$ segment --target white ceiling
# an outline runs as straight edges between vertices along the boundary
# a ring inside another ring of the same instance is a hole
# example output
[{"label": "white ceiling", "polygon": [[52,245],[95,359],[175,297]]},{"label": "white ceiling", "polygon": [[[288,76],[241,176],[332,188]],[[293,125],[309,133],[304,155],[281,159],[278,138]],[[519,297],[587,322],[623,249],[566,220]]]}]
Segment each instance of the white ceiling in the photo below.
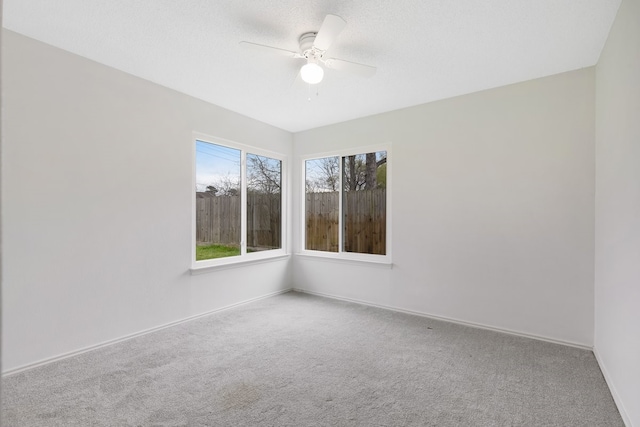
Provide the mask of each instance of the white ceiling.
[{"label": "white ceiling", "polygon": [[[278,127],[293,132],[594,65],[598,59],[621,0],[270,0],[4,0],[4,26],[9,29]],[[308,86],[295,79],[302,60],[252,54],[238,45],[242,40],[294,50],[298,49],[298,38],[302,33],[318,30],[327,13],[339,15],[348,22],[346,27],[329,51],[329,56],[377,66],[378,72],[373,78],[365,79],[326,69],[324,82],[313,87],[310,102]]]}]

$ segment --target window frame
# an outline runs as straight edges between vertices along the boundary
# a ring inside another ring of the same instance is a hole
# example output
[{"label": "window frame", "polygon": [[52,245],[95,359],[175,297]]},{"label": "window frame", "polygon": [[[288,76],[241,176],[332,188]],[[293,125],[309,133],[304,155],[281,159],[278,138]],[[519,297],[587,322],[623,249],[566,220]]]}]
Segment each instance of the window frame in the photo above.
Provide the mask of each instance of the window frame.
[{"label": "window frame", "polygon": [[[287,248],[287,239],[288,219],[287,215],[288,185],[288,158],[285,154],[256,147],[221,138],[194,132],[191,139],[192,160],[191,201],[191,268],[192,274],[219,267],[227,267],[239,264],[261,262],[283,258],[289,255]],[[240,193],[241,204],[240,234],[241,238],[240,247],[241,251],[240,255],[196,261],[196,164],[197,156],[196,147],[197,141],[213,144],[239,150],[241,164],[240,171],[241,189]],[[247,154],[252,154],[272,158],[281,162],[281,185],[280,189],[281,205],[280,248],[253,252],[247,252]]]},{"label": "window frame", "polygon": [[[392,144],[389,142],[381,144],[357,147],[303,155],[299,157],[301,166],[300,217],[299,238],[300,250],[295,254],[313,258],[320,258],[345,262],[360,262],[368,264],[383,264],[390,267],[392,263],[391,243],[392,232],[391,221],[392,211]],[[386,151],[387,155],[386,170],[386,222],[385,255],[348,252],[343,251],[344,244],[343,239],[344,228],[343,217],[343,157],[351,155],[365,154],[380,151]],[[306,161],[320,159],[329,157],[339,157],[339,211],[338,215],[339,221],[338,235],[339,247],[337,252],[306,249]]]}]

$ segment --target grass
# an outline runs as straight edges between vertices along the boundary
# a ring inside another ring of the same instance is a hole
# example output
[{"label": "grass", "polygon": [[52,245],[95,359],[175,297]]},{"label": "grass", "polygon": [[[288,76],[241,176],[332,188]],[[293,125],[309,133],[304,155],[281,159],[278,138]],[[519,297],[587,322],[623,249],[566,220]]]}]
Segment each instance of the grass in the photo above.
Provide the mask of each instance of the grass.
[{"label": "grass", "polygon": [[240,255],[240,248],[231,246],[219,245],[208,245],[204,246],[196,246],[196,260],[203,260],[219,258],[234,256]]}]

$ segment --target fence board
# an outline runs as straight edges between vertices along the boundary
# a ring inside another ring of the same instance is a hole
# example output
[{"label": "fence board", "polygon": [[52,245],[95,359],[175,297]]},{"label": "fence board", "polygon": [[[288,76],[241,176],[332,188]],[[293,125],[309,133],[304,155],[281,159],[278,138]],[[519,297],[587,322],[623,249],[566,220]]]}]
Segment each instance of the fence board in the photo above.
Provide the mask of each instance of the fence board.
[{"label": "fence board", "polygon": [[219,196],[215,197],[196,198],[196,238],[197,244],[222,244],[226,245],[239,246],[240,242],[240,197],[236,196]]},{"label": "fence board", "polygon": [[350,252],[385,255],[386,251],[386,189],[381,189],[370,190],[350,191],[344,193],[343,207],[344,221],[344,251]]},{"label": "fence board", "polygon": [[318,250],[323,251],[338,252],[339,244],[339,217],[338,192],[321,192],[317,193],[306,193],[305,204],[306,242],[305,248],[309,250]]},{"label": "fence board", "polygon": [[252,250],[276,249],[281,247],[281,198],[280,194],[269,194],[249,193],[247,197],[247,247]]},{"label": "fence board", "polygon": [[[344,250],[348,252],[379,254],[386,254],[386,189],[381,189],[370,190],[348,191],[344,193],[343,208],[344,220]],[[209,244],[240,245],[240,195],[196,198],[196,244]],[[305,202],[305,219],[306,249],[335,252],[339,250],[339,192],[334,192],[306,193]],[[264,194],[250,193],[247,197],[247,247],[251,250],[281,248],[281,194]]]}]

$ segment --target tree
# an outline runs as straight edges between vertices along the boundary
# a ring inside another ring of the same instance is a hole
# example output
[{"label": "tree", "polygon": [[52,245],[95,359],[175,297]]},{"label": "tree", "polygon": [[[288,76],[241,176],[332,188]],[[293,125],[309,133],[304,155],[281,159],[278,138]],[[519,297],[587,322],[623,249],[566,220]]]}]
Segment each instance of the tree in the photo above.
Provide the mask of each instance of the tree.
[{"label": "tree", "polygon": [[322,178],[322,184],[324,184],[325,188],[331,191],[337,191],[339,184],[339,163],[337,157],[329,157],[327,158],[320,159],[320,169],[323,175]]},{"label": "tree", "polygon": [[382,189],[386,188],[386,184],[387,176],[386,171],[387,169],[386,158],[384,158],[384,163],[380,164],[377,168],[376,174],[377,178],[377,188],[382,188]]},{"label": "tree", "polygon": [[265,194],[276,194],[281,192],[281,164],[280,160],[270,158],[251,154],[247,155],[247,190]]},{"label": "tree", "polygon": [[373,152],[370,153],[347,156],[343,158],[343,184],[345,189],[353,191],[369,189],[381,188],[386,185],[386,175],[383,181],[381,174],[386,171],[386,167],[382,168],[386,163],[386,152]]},{"label": "tree", "polygon": [[338,191],[339,187],[340,161],[342,161],[342,184],[344,189],[350,191],[380,188],[386,187],[386,152],[382,151],[341,157],[329,157],[311,160],[307,160],[305,186],[307,192]]},{"label": "tree", "polygon": [[346,189],[353,190],[357,190],[359,186],[358,177],[360,174],[360,170],[362,165],[362,161],[355,155],[351,155],[344,158],[343,162],[344,176],[344,185]]},{"label": "tree", "polygon": [[340,177],[340,170],[339,157],[327,157],[317,159],[307,160],[305,163],[305,188],[307,193],[316,192],[334,192],[339,189]]},{"label": "tree", "polygon": [[372,153],[367,153],[366,156],[365,184],[365,189],[373,189],[377,187],[377,165],[376,152]]},{"label": "tree", "polygon": [[208,186],[207,188],[212,187],[216,189],[216,196],[236,196],[240,194],[240,176],[234,176],[229,175],[220,178],[213,184]]}]

